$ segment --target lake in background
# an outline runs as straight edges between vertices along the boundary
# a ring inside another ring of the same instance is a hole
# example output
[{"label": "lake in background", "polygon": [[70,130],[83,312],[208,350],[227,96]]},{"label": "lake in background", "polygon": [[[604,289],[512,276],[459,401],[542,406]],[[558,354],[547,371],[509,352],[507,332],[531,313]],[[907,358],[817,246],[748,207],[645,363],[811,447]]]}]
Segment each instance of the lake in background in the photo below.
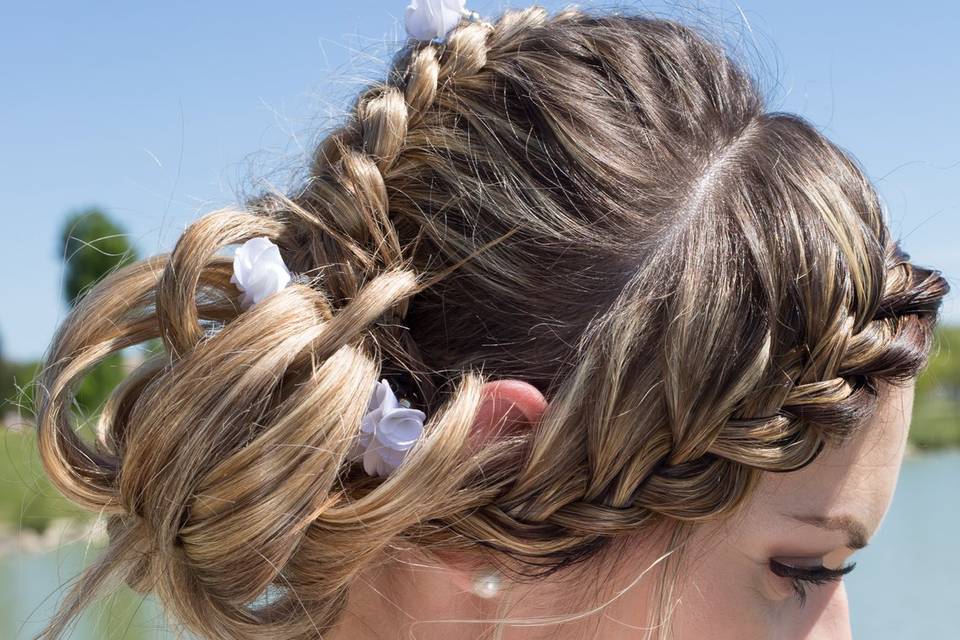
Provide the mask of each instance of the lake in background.
[{"label": "lake in background", "polygon": [[910,457],[905,460],[892,505],[884,521],[868,547],[855,554],[857,568],[845,578],[850,602],[854,638],[866,640],[954,640],[960,637],[960,548],[960,452],[951,451]]},{"label": "lake in background", "polygon": [[[857,569],[846,577],[852,615],[854,637],[860,640],[953,640],[960,637],[960,550],[957,543],[960,530],[960,451],[913,456],[905,460],[891,509],[870,545],[856,554]],[[63,593],[57,590],[79,571],[87,551],[83,545],[72,545],[46,554],[0,557],[0,639],[32,639],[52,613],[56,599]],[[165,640],[177,637],[165,624],[153,603],[127,593],[106,600],[85,615],[70,637],[74,640]]]}]

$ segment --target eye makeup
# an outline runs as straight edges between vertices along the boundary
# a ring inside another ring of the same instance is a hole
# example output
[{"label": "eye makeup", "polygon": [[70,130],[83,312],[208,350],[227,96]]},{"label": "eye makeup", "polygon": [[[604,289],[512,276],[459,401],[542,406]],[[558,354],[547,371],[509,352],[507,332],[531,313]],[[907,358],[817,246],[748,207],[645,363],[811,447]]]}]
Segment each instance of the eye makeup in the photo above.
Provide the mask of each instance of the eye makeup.
[{"label": "eye makeup", "polygon": [[820,565],[808,566],[800,566],[786,563],[770,558],[769,563],[770,571],[780,577],[789,579],[796,595],[800,602],[800,608],[804,606],[807,596],[807,590],[809,585],[819,586],[831,582],[838,582],[856,566],[856,562],[834,569]]}]

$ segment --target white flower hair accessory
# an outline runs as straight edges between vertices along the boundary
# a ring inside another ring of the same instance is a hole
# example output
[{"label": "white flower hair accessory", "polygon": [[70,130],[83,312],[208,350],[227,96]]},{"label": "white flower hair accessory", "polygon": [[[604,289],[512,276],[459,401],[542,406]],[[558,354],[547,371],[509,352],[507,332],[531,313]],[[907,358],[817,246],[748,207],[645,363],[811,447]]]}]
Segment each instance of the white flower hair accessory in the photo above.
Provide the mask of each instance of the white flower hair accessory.
[{"label": "white flower hair accessory", "polygon": [[431,40],[437,38],[443,39],[459,22],[462,16],[472,19],[478,18],[477,14],[466,9],[466,0],[411,0],[405,11],[405,24],[408,34],[418,40]]},{"label": "white flower hair accessory", "polygon": [[280,254],[278,246],[266,237],[256,237],[247,241],[237,249],[233,259],[233,274],[230,281],[235,284],[243,293],[241,302],[245,309],[256,304],[268,296],[286,287],[292,278]]},{"label": "white flower hair accessory", "polygon": [[362,418],[360,431],[350,456],[354,460],[362,458],[364,470],[369,476],[386,476],[401,464],[407,452],[421,437],[425,416],[424,412],[409,408],[409,402],[397,399],[387,380],[383,379],[374,385],[366,413]]}]

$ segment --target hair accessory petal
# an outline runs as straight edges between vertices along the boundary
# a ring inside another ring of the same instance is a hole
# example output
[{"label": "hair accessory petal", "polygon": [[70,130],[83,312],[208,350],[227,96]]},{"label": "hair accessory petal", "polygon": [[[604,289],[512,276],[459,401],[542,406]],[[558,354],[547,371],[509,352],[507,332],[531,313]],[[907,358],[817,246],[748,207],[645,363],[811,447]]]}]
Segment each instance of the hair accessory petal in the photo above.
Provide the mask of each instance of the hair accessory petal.
[{"label": "hair accessory petal", "polygon": [[424,412],[409,408],[409,403],[405,400],[398,401],[386,378],[374,384],[367,410],[361,421],[361,428],[350,455],[351,460],[362,459],[365,472],[371,476],[386,476],[401,464],[409,449],[421,438],[425,416]]},{"label": "hair accessory petal", "polygon": [[466,0],[411,0],[405,11],[405,26],[409,35],[418,40],[424,40],[443,39],[457,25],[462,17],[473,19],[477,18],[476,13],[466,10]]},{"label": "hair accessory petal", "polygon": [[233,261],[233,274],[230,281],[242,291],[241,303],[245,309],[256,304],[268,296],[286,287],[292,278],[279,252],[279,247],[266,237],[256,237],[247,241],[237,248]]}]

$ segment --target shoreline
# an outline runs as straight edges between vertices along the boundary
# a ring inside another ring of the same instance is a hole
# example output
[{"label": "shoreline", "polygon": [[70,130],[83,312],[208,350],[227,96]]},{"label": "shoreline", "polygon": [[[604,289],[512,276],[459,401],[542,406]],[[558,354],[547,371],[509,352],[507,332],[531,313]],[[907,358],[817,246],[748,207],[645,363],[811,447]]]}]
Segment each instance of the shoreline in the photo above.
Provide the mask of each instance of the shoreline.
[{"label": "shoreline", "polygon": [[51,520],[42,533],[29,529],[15,529],[6,523],[0,523],[0,559],[13,555],[31,554],[40,554],[52,551],[64,545],[85,542],[97,546],[105,544],[107,540],[105,520],[98,518],[87,520],[65,517]]},{"label": "shoreline", "polygon": [[912,459],[942,455],[947,455],[960,452],[960,445],[952,445],[933,447],[929,447],[919,446],[908,440],[906,444],[904,457],[907,459]]}]

